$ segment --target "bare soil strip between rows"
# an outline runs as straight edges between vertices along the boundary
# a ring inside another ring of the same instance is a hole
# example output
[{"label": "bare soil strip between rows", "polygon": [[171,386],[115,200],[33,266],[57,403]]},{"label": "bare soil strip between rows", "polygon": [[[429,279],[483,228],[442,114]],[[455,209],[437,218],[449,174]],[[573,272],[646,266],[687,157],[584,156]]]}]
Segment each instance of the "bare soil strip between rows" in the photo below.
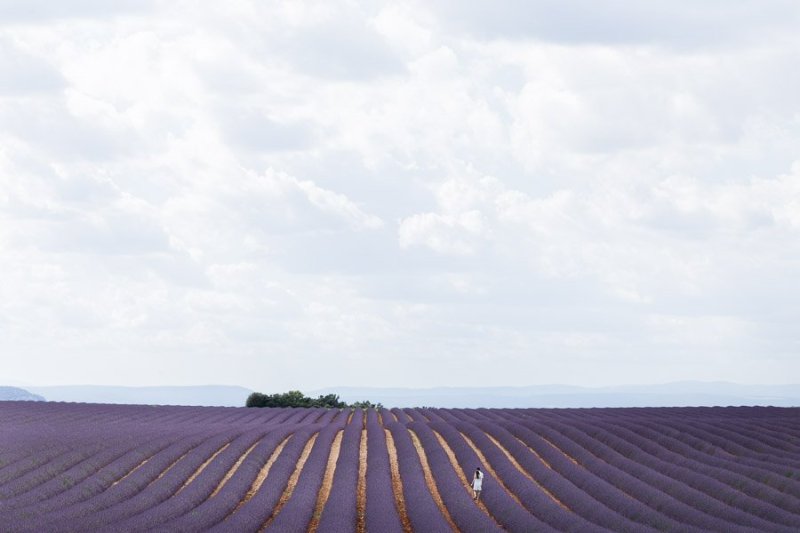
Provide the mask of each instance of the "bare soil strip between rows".
[{"label": "bare soil strip between rows", "polygon": [[426,483],[434,501],[453,531],[460,531],[445,506],[431,471],[426,454],[419,438],[413,430],[409,429],[408,430],[420,460]]},{"label": "bare soil strip between rows", "polygon": [[389,459],[390,472],[395,502],[401,524],[405,533],[413,533],[413,529],[406,508],[403,492],[403,485],[399,470],[399,465],[396,448],[393,437],[389,429],[384,429],[385,437]]},{"label": "bare soil strip between rows", "polygon": [[217,456],[230,446],[230,441],[221,447],[210,457],[202,464],[198,467],[194,473],[188,478],[173,496],[177,495],[183,490],[202,473],[202,472]]},{"label": "bare soil strip between rows", "polygon": [[[366,478],[368,451],[367,442],[367,430],[362,427],[359,448],[359,463],[357,493],[357,514],[356,533],[365,533],[366,529],[365,525],[366,503]],[[367,417],[362,417],[364,423]]]},{"label": "bare soil strip between rows", "polygon": [[515,493],[505,484],[500,476],[496,472],[482,452],[470,438],[462,432],[459,432],[466,442],[473,450],[486,470],[494,477],[497,482],[516,502],[522,509],[526,509],[525,507]]},{"label": "bare soil strip between rows", "polygon": [[552,470],[552,466],[545,460],[539,455],[539,453],[521,439],[520,438],[515,436],[516,440],[520,442],[522,444],[533,454],[544,464],[547,468]]},{"label": "bare soil strip between rows", "polygon": [[561,501],[524,469],[507,449],[498,441],[492,436],[487,433],[485,434],[504,454],[516,469],[536,485],[549,497],[557,504],[566,510],[571,511],[569,507]]},{"label": "bare soil strip between rows", "polygon": [[239,458],[237,461],[226,474],[208,498],[212,498],[218,494],[224,486],[235,473],[244,461],[252,451],[262,440],[257,440],[254,444],[249,447]]},{"label": "bare soil strip between rows", "polygon": [[541,438],[548,444],[558,452],[561,454],[573,463],[573,464],[578,465],[578,464],[577,460],[572,457],[552,442],[546,438],[540,435],[540,439]]},{"label": "bare soil strip between rows", "polygon": [[128,472],[118,479],[111,484],[109,488],[114,486],[118,484],[131,475],[148,462],[153,457],[151,456],[142,461],[136,466]]},{"label": "bare soil strip between rows", "polygon": [[[595,460],[604,464],[609,468],[619,470],[616,466],[612,465],[589,449],[583,446],[581,446],[585,452],[592,456]],[[612,483],[624,496],[632,500],[637,501],[637,499],[630,494],[623,488],[614,483]],[[582,468],[587,468],[579,463],[578,465]],[[597,475],[593,471],[591,475]]]},{"label": "bare soil strip between rows", "polygon": [[[432,430],[435,436],[444,450],[450,462],[452,467],[461,481],[468,495],[472,498],[472,490],[470,482],[465,476],[453,451],[449,445],[439,432]],[[475,504],[488,516],[494,521],[498,528],[503,529],[502,527],[488,510],[483,502],[479,500],[474,500]],[[478,451],[478,456],[481,460],[483,464],[486,464],[485,458]],[[497,475],[491,470],[496,479],[502,484]],[[467,439],[468,444],[473,444]],[[502,485],[504,489],[506,487]]]},{"label": "bare soil strip between rows", "polygon": [[346,424],[349,425],[351,422],[355,412],[354,410],[351,410],[350,414],[348,416]]},{"label": "bare soil strip between rows", "polygon": [[150,481],[147,486],[148,487],[162,478],[167,474],[169,470],[173,468],[177,463],[187,456],[189,452],[187,451],[174,461],[161,472],[156,479]]},{"label": "bare soil strip between rows", "polygon": [[277,446],[270,456],[268,460],[259,472],[242,500],[238,503],[236,507],[226,518],[226,519],[236,512],[244,505],[256,494],[267,477],[271,468],[288,442],[292,435],[289,435]]},{"label": "bare soil strip between rows", "polygon": [[311,521],[308,528],[308,533],[315,533],[317,529],[326,503],[330,495],[336,468],[336,464],[340,454],[342,437],[343,437],[343,430],[337,431],[337,433],[331,445],[331,450],[330,450],[323,479],[318,495]]},{"label": "bare soil strip between rows", "polygon": [[296,464],[295,468],[288,481],[285,489],[278,502],[270,515],[260,528],[259,531],[264,531],[272,522],[292,496],[298,480],[315,442],[320,433],[318,431],[308,440]]}]

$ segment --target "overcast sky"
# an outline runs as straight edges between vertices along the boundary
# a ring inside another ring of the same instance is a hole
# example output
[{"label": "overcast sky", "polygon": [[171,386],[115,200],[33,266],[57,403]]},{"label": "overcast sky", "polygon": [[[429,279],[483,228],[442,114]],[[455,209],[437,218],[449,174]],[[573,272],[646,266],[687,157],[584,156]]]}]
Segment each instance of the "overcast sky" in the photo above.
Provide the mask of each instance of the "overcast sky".
[{"label": "overcast sky", "polygon": [[237,384],[264,391],[340,386],[437,386],[655,383],[686,379],[768,383],[797,382],[800,368],[800,7],[794,0],[424,1],[210,1],[0,0],[0,355],[4,382],[39,384]]}]

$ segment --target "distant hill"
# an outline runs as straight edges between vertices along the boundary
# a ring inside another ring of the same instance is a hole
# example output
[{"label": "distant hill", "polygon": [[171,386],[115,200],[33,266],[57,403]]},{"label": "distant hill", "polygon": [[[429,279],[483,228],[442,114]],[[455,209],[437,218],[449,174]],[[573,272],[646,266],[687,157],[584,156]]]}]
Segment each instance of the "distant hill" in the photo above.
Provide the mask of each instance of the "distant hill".
[{"label": "distant hill", "polygon": [[344,402],[351,402],[363,399],[381,403],[388,407],[403,407],[424,406],[448,408],[458,407],[469,408],[568,408],[611,407],[672,407],[695,406],[768,406],[785,407],[800,406],[800,385],[746,385],[723,382],[703,382],[688,381],[654,385],[632,385],[594,388],[563,385],[548,385],[521,387],[492,387],[472,388],[466,387],[414,389],[408,388],[368,388],[350,387],[328,388],[311,391],[310,395],[337,393]]},{"label": "distant hill", "polygon": [[50,401],[121,404],[176,405],[219,406],[230,406],[243,407],[247,398],[253,391],[244,387],[221,385],[189,386],[168,386],[134,387],[86,385],[74,385],[72,386],[36,386],[28,387],[31,391],[44,396]]},{"label": "distant hill", "polygon": [[30,391],[18,387],[4,386],[0,386],[0,401],[45,401],[45,398],[39,395],[31,393]]},{"label": "distant hill", "polygon": [[[694,406],[770,406],[783,407],[800,406],[800,385],[745,385],[732,383],[687,381],[653,385],[631,385],[608,387],[582,387],[563,385],[547,385],[520,387],[482,387],[394,388],[336,387],[307,391],[310,397],[335,393],[346,403],[367,400],[389,407],[413,407],[424,406],[448,408],[506,408],[671,407]],[[24,389],[13,387],[0,387],[0,399],[9,394],[13,396],[5,399],[28,399],[71,402],[124,404],[222,406],[244,407],[247,398],[253,391],[244,387],[219,385],[138,387],[76,385],[72,386],[28,386]]]}]

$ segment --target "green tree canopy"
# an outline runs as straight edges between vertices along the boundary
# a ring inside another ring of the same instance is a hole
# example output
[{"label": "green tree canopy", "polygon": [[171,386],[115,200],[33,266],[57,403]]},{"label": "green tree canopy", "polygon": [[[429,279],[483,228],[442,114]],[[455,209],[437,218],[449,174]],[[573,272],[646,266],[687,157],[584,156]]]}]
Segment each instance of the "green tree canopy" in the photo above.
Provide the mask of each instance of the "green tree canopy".
[{"label": "green tree canopy", "polygon": [[381,408],[381,404],[374,404],[368,401],[360,401],[350,405],[340,399],[337,394],[333,394],[321,395],[317,398],[306,397],[301,391],[293,390],[284,393],[266,394],[255,392],[249,395],[246,401],[246,407],[297,407],[310,408],[315,407],[338,408],[345,408],[349,407],[358,408]]}]

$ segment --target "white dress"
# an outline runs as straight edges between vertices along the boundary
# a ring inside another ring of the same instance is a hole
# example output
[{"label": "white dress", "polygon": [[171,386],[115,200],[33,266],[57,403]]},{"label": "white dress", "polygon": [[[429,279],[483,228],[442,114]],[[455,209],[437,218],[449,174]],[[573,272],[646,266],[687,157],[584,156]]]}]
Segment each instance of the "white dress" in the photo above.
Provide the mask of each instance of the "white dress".
[{"label": "white dress", "polygon": [[482,484],[483,474],[482,473],[476,475],[473,480],[472,486],[473,490],[478,491],[482,490]]}]

